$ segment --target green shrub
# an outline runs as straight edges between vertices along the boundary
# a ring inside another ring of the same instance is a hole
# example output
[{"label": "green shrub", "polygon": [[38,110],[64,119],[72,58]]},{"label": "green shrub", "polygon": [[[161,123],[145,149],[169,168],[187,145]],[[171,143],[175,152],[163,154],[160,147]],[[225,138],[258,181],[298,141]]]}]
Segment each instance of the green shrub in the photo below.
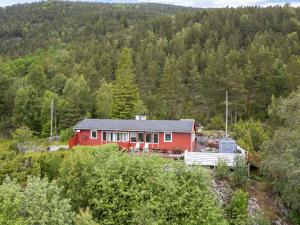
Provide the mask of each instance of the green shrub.
[{"label": "green shrub", "polygon": [[72,223],[74,216],[69,203],[69,200],[61,198],[61,190],[55,182],[49,182],[46,178],[44,179],[30,177],[25,187],[23,187],[19,184],[7,178],[1,186],[0,184],[0,224],[24,224],[28,225],[41,224],[48,224],[67,225]]},{"label": "green shrub", "polygon": [[2,178],[8,174],[26,187],[28,175],[42,176],[56,181],[61,188],[60,196],[65,199],[70,199],[69,203],[75,212],[79,212],[80,208],[84,209],[89,208],[90,212],[81,212],[74,221],[80,224],[84,224],[93,221],[100,224],[155,224],[159,225],[170,224],[188,224],[193,225],[202,224],[207,225],[214,224],[227,225],[227,221],[211,190],[209,174],[202,167],[187,167],[181,162],[174,162],[158,157],[133,157],[125,153],[120,152],[117,145],[106,145],[99,147],[77,147],[68,151],[45,152],[18,154],[13,160],[7,161],[4,166],[5,170],[0,170]]},{"label": "green shrub", "polygon": [[60,132],[60,141],[65,142],[63,141],[67,141],[74,135],[74,131],[71,129],[66,129],[61,131]]},{"label": "green shrub", "polygon": [[222,115],[217,115],[213,117],[205,127],[206,129],[211,130],[224,130],[225,128],[224,123],[225,125],[224,119]]},{"label": "green shrub", "polygon": [[96,222],[95,223],[91,214],[91,211],[87,208],[88,209],[84,210],[81,209],[78,214],[77,213],[74,223],[75,221],[75,225],[99,225]]},{"label": "green shrub", "polygon": [[260,212],[256,213],[251,219],[251,225],[269,225],[271,224],[269,220]]},{"label": "green shrub", "polygon": [[232,133],[233,131],[233,136],[237,139],[240,146],[249,151],[258,151],[260,150],[263,143],[265,141],[269,138],[267,134],[263,128],[262,124],[260,121],[256,121],[252,119],[251,119],[247,121],[241,121],[235,124],[231,127]]},{"label": "green shrub", "polygon": [[234,166],[233,171],[231,175],[232,181],[234,186],[241,188],[245,188],[248,185],[249,181],[248,170],[248,166],[246,160],[241,156],[236,156],[234,160]]},{"label": "green shrub", "polygon": [[219,159],[216,166],[215,170],[217,179],[224,180],[222,179],[227,179],[229,176],[229,168],[226,161],[223,159]]},{"label": "green shrub", "polygon": [[238,189],[238,190],[234,192],[229,204],[227,208],[226,209],[227,215],[230,225],[243,225],[243,224],[247,225],[249,221],[248,212],[248,193],[247,193],[240,189]]}]

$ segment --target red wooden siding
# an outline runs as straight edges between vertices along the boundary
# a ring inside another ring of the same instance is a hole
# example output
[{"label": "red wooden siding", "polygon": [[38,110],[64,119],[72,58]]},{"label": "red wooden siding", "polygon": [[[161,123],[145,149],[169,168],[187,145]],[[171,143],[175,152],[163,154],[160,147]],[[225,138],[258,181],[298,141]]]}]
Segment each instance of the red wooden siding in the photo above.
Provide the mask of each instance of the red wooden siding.
[{"label": "red wooden siding", "polygon": [[[157,144],[149,143],[149,149],[175,150],[182,149],[192,151],[194,150],[194,144],[195,146],[194,140],[192,140],[193,135],[190,133],[180,133],[172,132],[172,142],[164,142],[164,132],[159,132],[159,139]],[[97,139],[91,139],[91,130],[80,130],[69,142],[70,147],[73,147],[74,145],[95,146],[110,143],[117,143],[120,147],[127,148],[136,146],[136,143],[130,143],[130,132],[128,132],[129,141],[125,142],[108,142],[109,137],[108,132],[106,138],[108,139],[105,141],[102,140],[102,133],[99,129],[97,132]],[[151,132],[137,132],[138,133],[144,133],[144,142],[140,142],[140,147],[143,148],[145,144],[146,140],[146,134]],[[118,131],[120,132],[124,132],[124,131]],[[114,132],[119,132],[117,131],[113,131]],[[150,133],[152,134],[156,132]],[[153,140],[153,134],[152,137]],[[111,131],[106,131],[109,132]]]}]

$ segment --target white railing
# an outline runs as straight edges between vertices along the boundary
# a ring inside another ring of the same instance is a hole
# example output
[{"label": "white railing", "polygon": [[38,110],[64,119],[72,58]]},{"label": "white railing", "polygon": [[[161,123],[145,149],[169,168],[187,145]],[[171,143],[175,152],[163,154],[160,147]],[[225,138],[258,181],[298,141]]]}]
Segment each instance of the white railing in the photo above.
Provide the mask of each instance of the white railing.
[{"label": "white railing", "polygon": [[216,166],[218,162],[219,159],[226,161],[228,166],[234,166],[234,160],[237,155],[239,155],[245,158],[246,156],[246,152],[239,146],[237,146],[237,150],[241,153],[224,153],[204,152],[190,152],[186,151],[184,154],[184,160],[186,165],[195,165],[212,166]]}]

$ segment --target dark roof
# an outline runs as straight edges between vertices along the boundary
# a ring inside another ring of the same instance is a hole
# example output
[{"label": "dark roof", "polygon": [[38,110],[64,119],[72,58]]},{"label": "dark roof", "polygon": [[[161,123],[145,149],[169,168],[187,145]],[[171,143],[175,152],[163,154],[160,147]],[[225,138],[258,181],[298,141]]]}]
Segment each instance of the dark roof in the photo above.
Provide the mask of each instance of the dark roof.
[{"label": "dark roof", "polygon": [[191,133],[193,129],[194,124],[194,120],[129,120],[107,119],[85,119],[78,122],[74,127],[74,129],[93,130],[121,131],[139,131],[160,132],[170,132],[187,133]]}]

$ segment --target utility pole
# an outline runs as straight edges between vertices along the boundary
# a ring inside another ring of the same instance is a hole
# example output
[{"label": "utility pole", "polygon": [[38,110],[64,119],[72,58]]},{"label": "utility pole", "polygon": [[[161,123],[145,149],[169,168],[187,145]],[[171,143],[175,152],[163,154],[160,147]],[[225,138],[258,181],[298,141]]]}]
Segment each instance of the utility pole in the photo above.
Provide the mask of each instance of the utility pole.
[{"label": "utility pole", "polygon": [[52,98],[51,103],[51,117],[50,132],[50,139],[52,143],[53,137],[53,111],[54,101]]},{"label": "utility pole", "polygon": [[58,135],[57,134],[57,121],[56,108],[54,104],[54,124],[55,136],[55,140]]},{"label": "utility pole", "polygon": [[226,91],[226,126],[225,124],[226,128],[225,127],[226,130],[226,139],[228,136],[228,91]]}]

